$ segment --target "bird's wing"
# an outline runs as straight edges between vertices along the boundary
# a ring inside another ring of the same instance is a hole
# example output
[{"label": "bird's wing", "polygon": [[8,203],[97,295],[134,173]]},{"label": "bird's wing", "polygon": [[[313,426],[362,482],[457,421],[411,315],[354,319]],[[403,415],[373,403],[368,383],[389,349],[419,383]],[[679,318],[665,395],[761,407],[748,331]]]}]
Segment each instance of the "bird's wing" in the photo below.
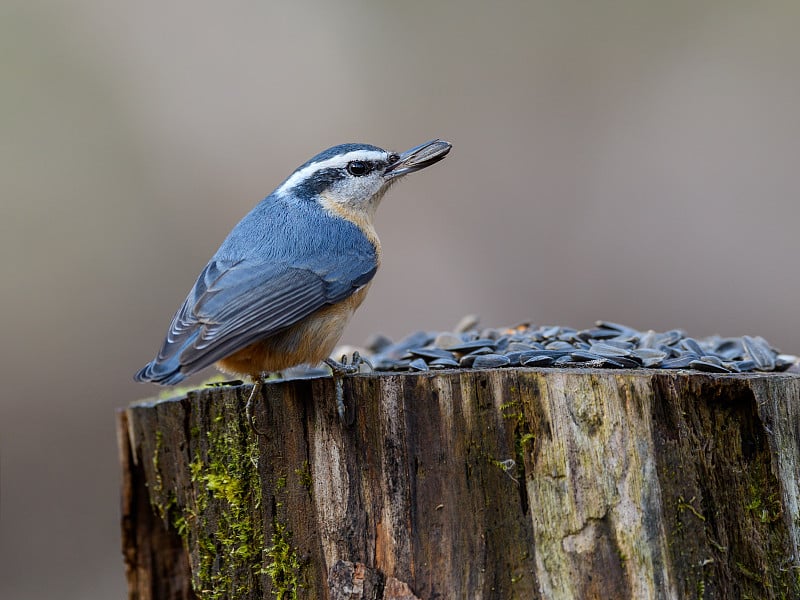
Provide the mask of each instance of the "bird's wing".
[{"label": "bird's wing", "polygon": [[137,380],[164,383],[176,383],[185,377],[229,355],[248,344],[277,332],[297,322],[325,305],[342,301],[373,278],[377,267],[373,261],[363,261],[344,270],[337,265],[293,266],[251,260],[236,261],[212,260],[203,271],[172,322],[162,348],[157,357],[136,375]]}]

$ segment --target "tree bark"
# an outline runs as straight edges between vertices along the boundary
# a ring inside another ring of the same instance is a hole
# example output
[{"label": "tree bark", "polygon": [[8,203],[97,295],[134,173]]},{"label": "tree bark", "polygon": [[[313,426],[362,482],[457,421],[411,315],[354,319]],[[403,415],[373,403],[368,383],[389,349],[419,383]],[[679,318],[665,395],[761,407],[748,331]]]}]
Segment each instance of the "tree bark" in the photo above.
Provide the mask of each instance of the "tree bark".
[{"label": "tree bark", "polygon": [[800,376],[793,374],[720,375],[650,370],[504,369],[396,375],[372,374],[345,378],[346,423],[338,417],[331,378],[283,381],[266,385],[254,411],[260,436],[247,424],[243,408],[251,387],[203,389],[176,399],[135,404],[118,414],[123,475],[123,542],[130,598],[304,598],[408,600],[442,598],[800,598],[800,489]]}]

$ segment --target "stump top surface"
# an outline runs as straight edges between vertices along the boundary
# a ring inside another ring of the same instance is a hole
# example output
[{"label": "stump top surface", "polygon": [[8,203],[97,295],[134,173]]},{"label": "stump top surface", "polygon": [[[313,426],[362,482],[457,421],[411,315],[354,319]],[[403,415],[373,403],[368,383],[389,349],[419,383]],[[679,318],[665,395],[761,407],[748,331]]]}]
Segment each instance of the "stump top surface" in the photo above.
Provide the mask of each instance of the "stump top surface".
[{"label": "stump top surface", "polygon": [[[743,380],[754,381],[772,380],[776,382],[800,381],[800,372],[788,371],[781,372],[711,373],[680,369],[671,370],[654,368],[613,369],[572,367],[568,368],[507,367],[488,369],[446,369],[418,372],[410,371],[361,373],[348,376],[348,378],[381,380],[396,379],[474,377],[490,374],[533,373],[546,377],[557,377],[566,376],[606,378],[623,377],[631,380],[657,378],[673,379],[685,382],[711,380],[717,381],[734,380],[739,381]],[[176,389],[174,395],[167,397],[151,397],[133,401],[130,407],[150,407],[166,402],[179,402],[192,395],[206,393],[210,393],[214,390],[233,390],[252,387],[248,382],[238,385],[225,386],[211,385]],[[270,380],[269,383],[282,384],[291,384],[331,379],[327,374],[317,376]]]}]

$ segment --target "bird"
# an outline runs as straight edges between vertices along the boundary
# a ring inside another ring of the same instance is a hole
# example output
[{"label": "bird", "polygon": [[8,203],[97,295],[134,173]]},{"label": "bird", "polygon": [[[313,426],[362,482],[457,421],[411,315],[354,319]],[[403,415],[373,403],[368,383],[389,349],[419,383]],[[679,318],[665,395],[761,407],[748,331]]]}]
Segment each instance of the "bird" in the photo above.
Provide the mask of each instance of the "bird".
[{"label": "bird", "polygon": [[256,205],[232,230],[204,268],[172,320],[157,356],[134,375],[134,380],[172,386],[213,364],[225,374],[252,379],[258,387],[267,374],[303,364],[314,365],[326,361],[336,371],[347,367],[329,358],[351,316],[363,301],[381,262],[381,247],[374,225],[375,213],[387,189],[404,176],[441,161],[450,151],[451,143],[436,138],[399,154],[369,144],[349,143],[330,147],[301,165],[269,195]]}]

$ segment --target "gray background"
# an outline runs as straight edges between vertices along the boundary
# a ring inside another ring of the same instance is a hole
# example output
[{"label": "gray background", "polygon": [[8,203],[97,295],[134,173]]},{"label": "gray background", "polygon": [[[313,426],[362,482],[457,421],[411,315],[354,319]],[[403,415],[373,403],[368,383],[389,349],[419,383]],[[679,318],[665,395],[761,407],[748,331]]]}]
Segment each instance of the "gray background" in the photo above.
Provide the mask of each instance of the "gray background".
[{"label": "gray background", "polygon": [[385,259],[369,297],[343,338],[357,344],[377,330],[397,337],[418,328],[449,329],[464,313],[479,313],[487,326],[523,321],[584,327],[601,318],[652,329],[684,328],[694,336],[760,334],[785,351],[800,352],[797,216],[800,184],[800,4],[793,2],[397,2],[221,3],[204,1],[142,2],[5,0],[0,7],[0,141],[2,321],[2,399],[0,403],[0,598],[123,598],[124,586],[118,535],[118,473],[113,410],[158,390],[131,382],[131,374],[155,353],[168,322],[199,271],[235,222],[297,166],[327,145],[358,140],[400,150],[437,136],[454,142],[447,161],[392,188],[377,217]]}]

